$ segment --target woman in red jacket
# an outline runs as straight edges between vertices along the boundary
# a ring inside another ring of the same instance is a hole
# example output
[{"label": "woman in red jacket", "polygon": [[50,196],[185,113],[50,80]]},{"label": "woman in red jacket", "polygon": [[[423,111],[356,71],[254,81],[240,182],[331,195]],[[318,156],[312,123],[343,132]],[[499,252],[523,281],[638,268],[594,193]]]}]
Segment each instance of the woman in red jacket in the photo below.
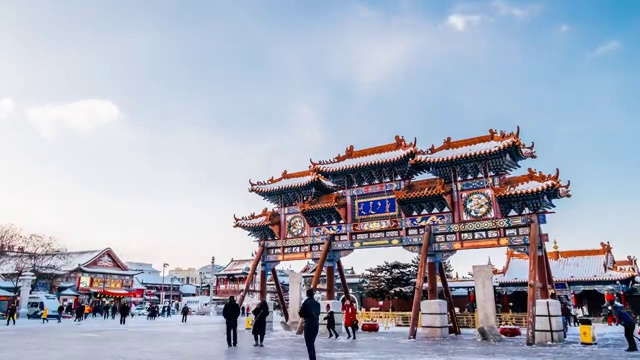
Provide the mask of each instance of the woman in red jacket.
[{"label": "woman in red jacket", "polygon": [[356,332],[358,328],[357,312],[356,308],[348,299],[342,307],[343,314],[344,318],[344,325],[348,336],[347,340],[351,338],[351,334],[349,330],[351,328],[353,331],[353,339],[356,340]]}]

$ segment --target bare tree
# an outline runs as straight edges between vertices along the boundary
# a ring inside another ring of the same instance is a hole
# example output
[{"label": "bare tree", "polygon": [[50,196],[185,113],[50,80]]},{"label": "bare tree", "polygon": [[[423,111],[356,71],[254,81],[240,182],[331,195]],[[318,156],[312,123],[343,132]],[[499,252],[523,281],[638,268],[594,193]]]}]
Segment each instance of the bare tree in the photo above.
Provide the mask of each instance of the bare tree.
[{"label": "bare tree", "polygon": [[9,280],[13,281],[16,288],[19,277],[25,272],[29,271],[34,273],[37,280],[43,280],[52,281],[64,273],[62,269],[66,264],[67,257],[66,250],[58,245],[58,241],[53,237],[36,234],[25,234],[19,229],[12,225],[0,226],[0,272]]}]

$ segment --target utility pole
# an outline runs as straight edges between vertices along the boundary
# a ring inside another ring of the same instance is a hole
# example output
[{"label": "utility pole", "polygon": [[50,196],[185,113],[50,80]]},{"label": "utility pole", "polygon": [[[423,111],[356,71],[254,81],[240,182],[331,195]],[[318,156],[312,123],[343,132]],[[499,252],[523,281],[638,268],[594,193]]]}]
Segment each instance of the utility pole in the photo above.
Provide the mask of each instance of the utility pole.
[{"label": "utility pole", "polygon": [[214,270],[215,272],[215,256],[212,256],[211,261],[211,272],[210,291],[209,290],[210,294],[209,293],[210,299],[209,304],[211,308],[212,314],[213,316],[213,310],[214,312],[213,305],[214,283],[215,279]]},{"label": "utility pole", "polygon": [[163,263],[162,282],[161,292],[160,301],[160,305],[164,305],[164,301],[165,287],[164,289],[165,281],[165,269],[170,265],[167,263]]}]

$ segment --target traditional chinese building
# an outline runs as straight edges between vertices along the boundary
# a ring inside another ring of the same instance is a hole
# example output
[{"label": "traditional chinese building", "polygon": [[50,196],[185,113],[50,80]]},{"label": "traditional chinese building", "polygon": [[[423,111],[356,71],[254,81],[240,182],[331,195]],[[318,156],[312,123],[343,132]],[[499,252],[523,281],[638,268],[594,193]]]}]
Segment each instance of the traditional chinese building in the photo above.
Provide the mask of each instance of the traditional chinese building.
[{"label": "traditional chinese building", "polygon": [[181,286],[181,282],[174,276],[166,273],[163,277],[160,270],[153,268],[152,264],[136,262],[128,262],[127,265],[136,272],[134,288],[136,293],[136,301],[146,301],[154,303],[158,303],[163,299],[174,301],[180,301],[182,297]]},{"label": "traditional chinese building", "polygon": [[[588,306],[590,314],[599,315],[605,302],[604,294],[606,289],[612,287],[618,292],[628,293],[634,283],[639,273],[636,258],[629,256],[623,260],[616,260],[612,252],[612,246],[608,243],[601,243],[599,248],[594,249],[572,250],[559,251],[558,242],[554,241],[553,250],[548,253],[556,290],[559,296],[575,296],[576,306]],[[526,299],[528,264],[528,258],[526,254],[517,253],[511,250],[507,250],[506,264],[503,269],[496,270],[497,293],[503,295],[503,303],[513,303],[516,311],[522,312],[526,307]]]},{"label": "traditional chinese building", "polygon": [[[365,286],[367,282],[361,275],[356,273],[353,267],[344,269],[345,278],[349,288],[351,297],[351,301],[355,303],[358,308],[365,305]],[[315,273],[318,264],[311,262],[305,265],[301,271],[304,282],[307,287],[311,286],[312,279]],[[320,288],[327,286],[326,270],[323,270],[320,278],[319,285]],[[344,299],[344,292],[341,286],[336,287],[336,298],[342,302]],[[338,274],[335,274],[335,281],[338,282],[340,281]]]},{"label": "traditional chinese building", "polygon": [[[37,278],[33,286],[33,290],[58,294],[68,289],[75,291],[79,296],[81,301],[86,301],[92,298],[103,297],[112,297],[117,298],[130,296],[130,289],[133,284],[133,277],[137,272],[129,270],[111,248],[101,250],[69,252],[37,255],[48,260],[37,265],[33,268],[11,269],[12,261],[6,262],[4,272],[6,277],[12,279],[17,285],[17,278],[21,272],[30,271],[36,273]],[[20,256],[29,256],[17,253],[12,255],[16,264],[22,264],[29,263],[20,260]]]},{"label": "traditional chinese building", "polygon": [[[531,169],[519,174],[510,174],[520,168],[520,163],[537,157],[532,145],[528,146],[521,140],[519,129],[512,133],[491,130],[485,135],[459,140],[448,138],[439,146],[419,148],[416,140],[409,142],[397,135],[392,143],[358,150],[352,144],[341,154],[328,160],[312,161],[307,170],[296,172],[284,171],[279,177],[257,182],[251,181],[249,190],[275,206],[243,217],[234,217],[234,227],[243,229],[259,243],[252,265],[259,270],[260,298],[267,299],[267,276],[281,261],[310,260],[318,264],[316,275],[326,270],[326,299],[335,300],[336,270],[342,283],[345,277],[341,259],[359,248],[401,247],[411,252],[419,252],[426,263],[417,276],[416,285],[420,289],[427,273],[428,300],[438,299],[437,266],[458,251],[484,248],[507,247],[519,252],[533,251],[532,261],[538,263],[527,276],[542,283],[541,299],[548,299],[553,290],[551,275],[547,270],[548,258],[544,248],[529,245],[545,241],[549,237],[541,232],[540,225],[546,223],[546,215],[557,199],[570,197],[569,184],[561,183],[558,171],[548,174]],[[412,307],[411,336],[415,336],[421,292],[416,292]],[[248,274],[247,287],[254,286],[253,274]],[[532,292],[528,301],[535,306],[536,293]],[[312,287],[322,289],[317,282]],[[320,276],[314,276],[314,282],[319,280]]]},{"label": "traditional chinese building", "polygon": [[[235,296],[238,297],[244,287],[244,285],[250,271],[252,263],[252,259],[232,260],[221,271],[215,274],[216,282],[215,295],[219,298],[231,296]],[[254,290],[253,286],[250,290]]]}]

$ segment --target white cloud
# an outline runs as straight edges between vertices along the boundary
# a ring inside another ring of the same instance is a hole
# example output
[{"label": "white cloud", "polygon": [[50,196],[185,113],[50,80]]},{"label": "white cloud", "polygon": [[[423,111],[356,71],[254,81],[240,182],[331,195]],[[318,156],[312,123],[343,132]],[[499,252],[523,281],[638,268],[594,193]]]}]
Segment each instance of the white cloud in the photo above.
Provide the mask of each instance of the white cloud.
[{"label": "white cloud", "polygon": [[14,101],[10,98],[3,98],[1,99],[0,100],[0,120],[3,120],[9,118],[15,111],[15,105]]},{"label": "white cloud", "polygon": [[614,52],[622,48],[623,46],[622,42],[621,42],[617,40],[611,40],[607,42],[602,44],[595,49],[595,50],[590,53],[590,56],[594,57],[598,57],[606,55]]},{"label": "white cloud", "polygon": [[521,19],[528,17],[537,15],[542,9],[542,6],[538,4],[534,4],[524,7],[518,7],[510,5],[502,1],[495,1],[491,4],[501,16],[510,16]]},{"label": "white cloud", "polygon": [[33,124],[43,137],[50,139],[54,137],[57,128],[62,127],[82,132],[88,132],[93,130],[98,127],[115,122],[121,119],[122,115],[118,107],[112,101],[97,99],[87,99],[71,103],[61,104],[48,104],[29,108],[26,113],[27,120]]},{"label": "white cloud", "polygon": [[482,15],[471,15],[455,14],[451,14],[447,19],[445,24],[451,27],[457,31],[462,32],[466,30],[470,26],[479,24],[482,21],[483,17]]},{"label": "white cloud", "polygon": [[567,24],[563,24],[559,27],[559,31],[562,33],[565,33],[571,30],[571,27]]}]

